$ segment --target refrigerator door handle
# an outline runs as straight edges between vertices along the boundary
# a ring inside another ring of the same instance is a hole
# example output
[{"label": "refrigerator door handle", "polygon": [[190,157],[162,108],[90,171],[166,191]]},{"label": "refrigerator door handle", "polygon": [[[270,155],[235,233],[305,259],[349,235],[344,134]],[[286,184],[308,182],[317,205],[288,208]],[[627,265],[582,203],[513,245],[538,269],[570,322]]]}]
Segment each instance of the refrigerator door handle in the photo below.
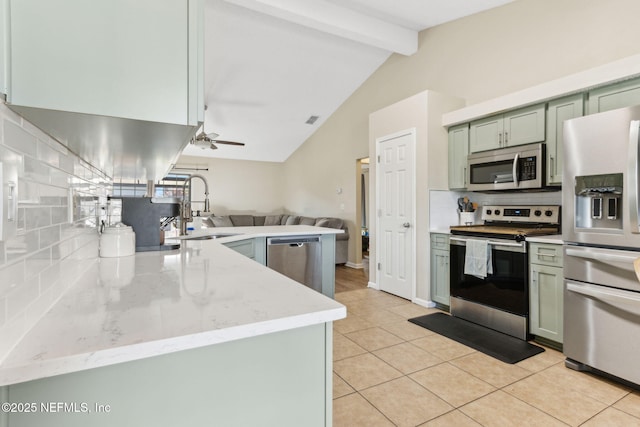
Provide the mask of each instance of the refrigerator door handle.
[{"label": "refrigerator door handle", "polygon": [[632,313],[637,316],[640,311],[640,297],[637,293],[599,286],[584,284],[576,284],[566,281],[567,291],[577,293],[595,299],[622,310]]},{"label": "refrigerator door handle", "polygon": [[630,127],[627,182],[628,190],[627,194],[630,217],[630,223],[631,233],[636,234],[640,234],[639,221],[638,190],[639,168],[639,155],[638,151],[639,147],[640,131],[640,121],[636,120],[631,120]]},{"label": "refrigerator door handle", "polygon": [[516,187],[519,185],[518,179],[519,153],[516,153],[513,163],[512,169],[513,181]]},{"label": "refrigerator door handle", "polygon": [[621,255],[605,253],[597,251],[587,250],[582,250],[567,248],[566,251],[566,255],[575,257],[588,259],[605,262],[615,262],[619,263],[630,264],[627,266],[633,269],[633,263],[637,257],[635,256]]}]

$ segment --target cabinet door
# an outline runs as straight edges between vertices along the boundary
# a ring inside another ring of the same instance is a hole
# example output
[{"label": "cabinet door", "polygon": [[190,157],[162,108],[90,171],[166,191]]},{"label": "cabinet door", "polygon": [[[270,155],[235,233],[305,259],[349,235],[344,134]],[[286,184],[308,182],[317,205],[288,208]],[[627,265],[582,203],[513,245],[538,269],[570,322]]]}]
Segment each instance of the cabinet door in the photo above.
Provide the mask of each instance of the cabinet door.
[{"label": "cabinet door", "polygon": [[254,239],[249,239],[245,240],[237,241],[234,242],[224,243],[224,245],[231,249],[232,249],[241,254],[251,259],[255,259],[255,244]]},{"label": "cabinet door", "polygon": [[547,113],[547,135],[546,139],[547,173],[547,185],[562,185],[563,155],[563,127],[564,121],[570,119],[582,116],[584,111],[584,94],[577,94],[549,102]]},{"label": "cabinet door", "polygon": [[536,264],[530,264],[530,332],[534,335],[540,336],[559,343],[563,343],[563,272],[562,268],[545,266]]},{"label": "cabinet door", "polygon": [[545,105],[542,104],[513,111],[504,115],[504,125],[503,146],[512,146],[545,141]]},{"label": "cabinet door", "polygon": [[469,152],[472,153],[494,149],[502,147],[503,118],[501,116],[494,116],[472,122],[470,123],[469,138]]},{"label": "cabinet door", "polygon": [[432,301],[448,306],[450,305],[449,274],[449,251],[438,249],[432,249],[431,254],[431,283]]},{"label": "cabinet door", "polygon": [[640,79],[633,79],[628,81],[613,85],[592,90],[588,94],[589,98],[588,103],[588,114],[592,114],[640,104]]},{"label": "cabinet door", "polygon": [[189,26],[190,8],[194,3],[186,0],[135,0],[86,1],[82,0],[5,0],[10,2],[10,82],[8,101],[12,104],[46,109],[175,124],[198,124],[188,122],[189,86],[195,86],[196,80],[190,81],[190,48],[196,38],[192,38],[190,31],[199,31]]},{"label": "cabinet door", "polygon": [[466,183],[467,157],[469,150],[469,124],[464,124],[450,128],[448,133],[449,143],[449,155],[448,159],[449,175],[449,189],[466,189]]}]

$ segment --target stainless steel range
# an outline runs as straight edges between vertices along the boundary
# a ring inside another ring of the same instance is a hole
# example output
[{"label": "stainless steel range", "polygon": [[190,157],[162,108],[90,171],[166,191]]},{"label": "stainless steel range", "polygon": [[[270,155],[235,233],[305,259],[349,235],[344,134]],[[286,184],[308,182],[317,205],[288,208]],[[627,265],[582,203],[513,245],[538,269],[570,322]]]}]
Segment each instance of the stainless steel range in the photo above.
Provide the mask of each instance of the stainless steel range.
[{"label": "stainless steel range", "polygon": [[453,315],[524,340],[528,339],[528,322],[529,308],[527,236],[560,234],[560,206],[483,206],[482,211],[483,225],[451,226],[450,251],[450,308]]}]

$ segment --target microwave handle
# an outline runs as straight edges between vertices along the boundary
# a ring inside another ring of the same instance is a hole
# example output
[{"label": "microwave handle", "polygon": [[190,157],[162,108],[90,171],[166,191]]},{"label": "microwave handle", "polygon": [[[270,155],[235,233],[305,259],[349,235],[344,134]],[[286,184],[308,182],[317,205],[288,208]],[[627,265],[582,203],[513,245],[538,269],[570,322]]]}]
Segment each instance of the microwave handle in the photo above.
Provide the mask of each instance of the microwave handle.
[{"label": "microwave handle", "polygon": [[631,232],[635,234],[640,233],[639,226],[638,186],[639,161],[638,156],[640,133],[640,121],[636,120],[632,120],[630,126],[630,138],[628,158],[628,182],[625,184],[628,185],[628,204],[630,211],[630,224]]},{"label": "microwave handle", "polygon": [[513,181],[516,187],[519,185],[518,178],[519,155],[519,154],[520,153],[517,153],[514,158],[512,169]]}]

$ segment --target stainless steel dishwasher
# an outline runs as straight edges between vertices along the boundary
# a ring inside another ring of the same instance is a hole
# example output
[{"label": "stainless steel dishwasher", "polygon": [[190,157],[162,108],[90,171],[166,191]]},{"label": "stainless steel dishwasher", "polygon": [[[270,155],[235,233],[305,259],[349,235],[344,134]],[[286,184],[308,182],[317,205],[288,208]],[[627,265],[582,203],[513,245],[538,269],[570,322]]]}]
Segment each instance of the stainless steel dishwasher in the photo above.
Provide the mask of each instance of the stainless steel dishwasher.
[{"label": "stainless steel dishwasher", "polygon": [[267,239],[267,266],[272,269],[290,278],[315,290],[322,293],[322,257],[320,236],[315,236],[272,237]]}]

